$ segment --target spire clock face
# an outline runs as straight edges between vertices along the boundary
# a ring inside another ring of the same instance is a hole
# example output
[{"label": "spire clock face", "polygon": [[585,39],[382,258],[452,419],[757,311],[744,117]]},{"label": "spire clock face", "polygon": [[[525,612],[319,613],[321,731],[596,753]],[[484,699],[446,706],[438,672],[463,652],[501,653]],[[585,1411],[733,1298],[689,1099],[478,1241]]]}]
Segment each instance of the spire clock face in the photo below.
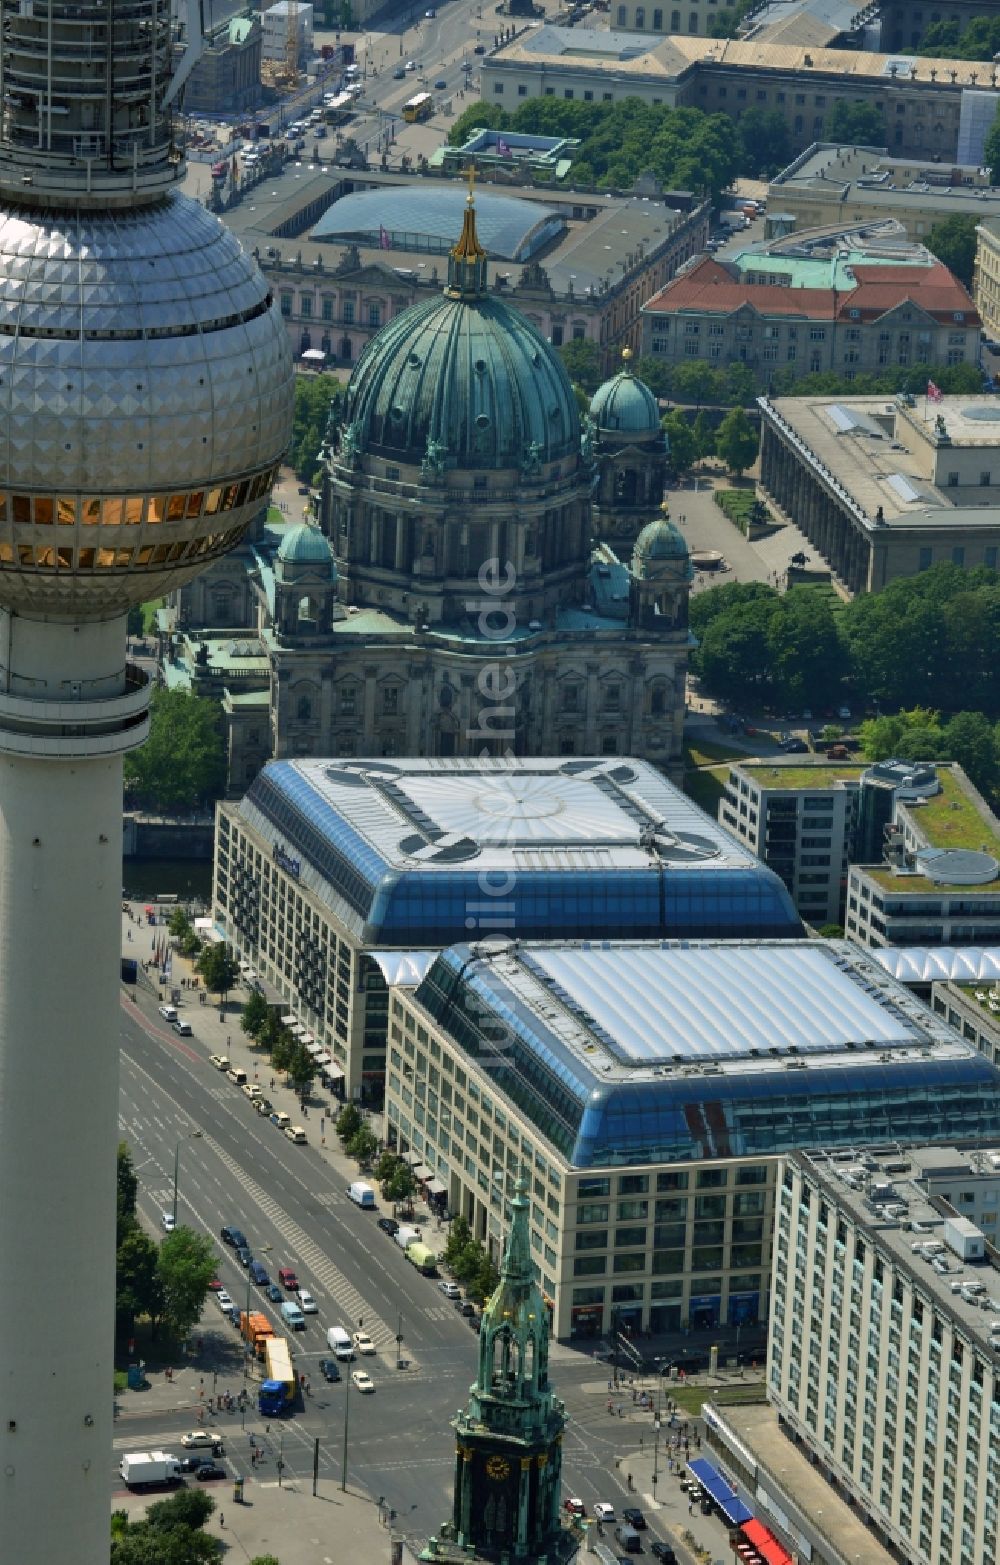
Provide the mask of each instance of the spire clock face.
[{"label": "spire clock face", "polygon": [[509,1478],[511,1470],[510,1462],[501,1455],[493,1454],[487,1460],[485,1466],[487,1476],[494,1482],[503,1482]]}]

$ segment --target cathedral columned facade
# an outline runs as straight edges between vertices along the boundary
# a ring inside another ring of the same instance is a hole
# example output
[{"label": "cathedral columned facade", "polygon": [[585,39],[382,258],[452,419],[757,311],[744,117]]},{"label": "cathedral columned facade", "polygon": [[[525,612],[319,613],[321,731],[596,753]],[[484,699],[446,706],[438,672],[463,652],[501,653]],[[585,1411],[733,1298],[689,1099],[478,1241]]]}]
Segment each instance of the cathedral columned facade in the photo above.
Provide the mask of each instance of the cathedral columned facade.
[{"label": "cathedral columned facade", "polygon": [[[461,236],[451,252],[445,289],[395,318],[369,343],[353,372],[340,418],[327,432],[318,525],[260,533],[251,548],[257,637],[230,683],[225,645],[214,658],[212,642],[233,640],[182,609],[170,676],[224,691],[231,796],[240,795],[265,759],[304,756],[625,755],[645,757],[676,776],[681,764],[691,570],[684,538],[660,510],[666,449],[653,397],[627,365],[594,396],[594,417],[582,413],[560,358],[529,322],[488,284],[470,192]],[[200,588],[203,605],[213,602],[211,581]]]},{"label": "cathedral columned facade", "polygon": [[518,1180],[511,1206],[511,1224],[498,1287],[482,1311],[478,1372],[466,1405],[453,1422],[456,1438],[453,1515],[420,1557],[426,1561],[482,1560],[512,1565],[557,1565],[572,1558],[579,1548],[579,1534],[563,1524],[561,1510],[562,1441],[567,1419],[563,1402],[555,1395],[549,1379],[547,1308],[531,1261],[527,1182]]}]

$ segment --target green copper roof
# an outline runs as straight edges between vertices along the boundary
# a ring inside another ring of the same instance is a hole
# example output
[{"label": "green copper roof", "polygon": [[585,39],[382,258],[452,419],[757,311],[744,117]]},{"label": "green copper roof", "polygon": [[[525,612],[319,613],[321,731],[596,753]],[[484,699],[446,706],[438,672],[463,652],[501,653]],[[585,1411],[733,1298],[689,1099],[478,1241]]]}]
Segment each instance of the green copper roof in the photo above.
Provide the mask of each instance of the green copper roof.
[{"label": "green copper roof", "polygon": [[415,305],[390,321],[364,349],[348,387],[345,424],[353,427],[357,450],[414,463],[428,460],[445,467],[537,470],[538,465],[579,453],[580,430],[577,406],[569,379],[557,355],[520,312],[495,295],[468,292],[459,297],[443,294]]},{"label": "green copper roof", "polygon": [[656,560],[675,558],[687,558],[689,552],[685,538],[673,522],[666,515],[647,524],[639,534],[634,547],[635,556]]},{"label": "green copper roof", "polygon": [[590,407],[591,414],[600,430],[609,432],[624,432],[646,435],[660,432],[660,416],[655,397],[646,384],[625,367],[611,379],[603,383],[594,394]]},{"label": "green copper roof", "polygon": [[311,565],[331,570],[333,566],[333,558],[328,541],[325,536],[317,527],[302,523],[286,532],[278,549],[278,560],[284,564]]}]

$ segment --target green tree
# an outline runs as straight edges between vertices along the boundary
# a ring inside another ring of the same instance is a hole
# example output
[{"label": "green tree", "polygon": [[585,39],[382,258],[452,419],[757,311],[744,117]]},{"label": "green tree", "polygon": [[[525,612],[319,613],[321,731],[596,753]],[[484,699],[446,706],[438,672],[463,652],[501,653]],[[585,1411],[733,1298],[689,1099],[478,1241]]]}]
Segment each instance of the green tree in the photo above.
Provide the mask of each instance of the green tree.
[{"label": "green tree", "polygon": [[944,757],[961,765],[975,786],[987,795],[995,795],[1000,781],[1000,759],[997,729],[982,712],[958,712],[944,726],[942,749]]},{"label": "green tree", "polygon": [[827,116],[824,136],[826,140],[838,143],[882,147],[886,146],[886,135],[884,118],[881,110],[869,102],[838,99]]},{"label": "green tree", "polygon": [[165,1531],[152,1530],[144,1521],[130,1523],[125,1532],[111,1540],[110,1565],[207,1565],[222,1558],[222,1544],[220,1540],[202,1531],[181,1527]]},{"label": "green tree", "polygon": [[770,692],[771,653],[770,630],[774,609],[766,600],[756,600],[741,608],[734,608],[715,615],[705,630],[698,653],[698,667],[707,692],[729,704],[765,703]]},{"label": "green tree", "polygon": [[119,1141],[117,1149],[117,1212],[116,1243],[120,1245],[125,1235],[136,1226],[136,1216],[138,1180],[128,1146],[125,1141]]},{"label": "green tree", "polygon": [[945,758],[943,752],[943,733],[938,712],[919,707],[866,720],[860,725],[859,735],[866,754],[874,762],[894,757],[912,761],[924,760],[929,761]]},{"label": "green tree", "polygon": [[141,806],[176,813],[208,805],[221,795],[225,780],[225,757],[216,704],[187,692],[157,687],[152,693],[150,732],[145,744],[127,754],[124,761],[125,790],[130,800]]},{"label": "green tree", "polygon": [[161,1317],[163,1301],[159,1272],[159,1250],[154,1241],[136,1223],[119,1241],[116,1254],[116,1317],[119,1333],[131,1334],[137,1319],[147,1316],[155,1325]]},{"label": "green tree", "polygon": [[649,388],[658,400],[666,400],[671,394],[672,379],[671,374],[671,367],[658,357],[647,355],[638,360],[636,366],[636,374]]},{"label": "green tree", "polygon": [[464,1217],[456,1216],[449,1225],[448,1234],[444,1249],[443,1258],[449,1269],[454,1270],[456,1261],[471,1241],[472,1237],[470,1225]]},{"label": "green tree", "polygon": [[990,179],[993,186],[1000,185],[1000,112],[999,110],[984,141],[983,163],[990,169]]},{"label": "green tree", "polygon": [[171,936],[177,938],[182,938],[192,931],[192,924],[186,909],[179,905],[172,909],[168,922],[168,931]]},{"label": "green tree", "polygon": [[720,424],[716,433],[716,451],[730,472],[740,475],[755,462],[759,448],[759,437],[742,408],[737,407],[727,414]]},{"label": "green tree", "polygon": [[301,1100],[308,1098],[316,1072],[315,1062],[304,1044],[296,1039],[292,1046],[286,1070],[290,1083]]},{"label": "green tree", "polygon": [[239,965],[231,946],[222,942],[212,942],[204,947],[197,964],[197,970],[204,982],[207,989],[224,999],[239,979]]},{"label": "green tree", "polygon": [[361,1113],[355,1104],[351,1103],[344,1106],[339,1113],[336,1123],[336,1128],[338,1136],[346,1145],[362,1126],[364,1122]]},{"label": "green tree", "polygon": [[955,213],[935,223],[925,241],[928,248],[968,289],[972,287],[977,244],[977,219],[975,215],[965,215]]},{"label": "green tree", "polygon": [[470,1286],[469,1290],[477,1300],[485,1301],[492,1295],[499,1283],[499,1273],[493,1259],[482,1249],[479,1265]]},{"label": "green tree", "polygon": [[510,117],[506,110],[501,106],[483,101],[477,101],[467,107],[451,126],[448,137],[448,144],[453,147],[459,147],[469,140],[475,130],[481,128],[502,130],[510,128]]},{"label": "green tree", "polygon": [[965,28],[957,21],[933,22],[923,34],[920,45],[914,52],[925,57],[990,62],[994,60],[1000,50],[1000,17],[983,14],[970,19]]},{"label": "green tree", "polygon": [[[387,1184],[403,1161],[398,1154],[390,1149],[384,1149],[380,1155],[374,1169],[374,1176],[383,1186]],[[385,1189],[382,1194],[386,1194]]]},{"label": "green tree", "polygon": [[417,1182],[412,1170],[406,1163],[400,1162],[388,1181],[385,1191],[386,1198],[399,1206],[408,1206],[412,1200],[417,1188]]},{"label": "green tree", "polygon": [[807,586],[792,589],[773,603],[767,635],[770,683],[775,700],[784,707],[831,703],[836,700],[848,669],[847,651],[841,640],[829,596]]},{"label": "green tree", "polygon": [[751,108],[742,115],[737,125],[741,151],[741,164],[744,172],[754,171],[764,177],[769,178],[783,170],[791,160],[791,143],[787,121],[779,111]]},{"label": "green tree", "polygon": [[240,1026],[245,1035],[257,1042],[268,1018],[272,1013],[262,993],[254,988],[250,994],[241,1011]]},{"label": "green tree", "polygon": [[558,350],[559,354],[572,382],[586,393],[594,394],[602,379],[600,348],[590,338],[565,342]]},{"label": "green tree", "polygon": [[266,1555],[259,1555],[255,1556],[250,1560],[249,1565],[280,1565],[279,1558],[271,1553]]},{"label": "green tree", "polygon": [[700,410],[695,420],[692,429],[697,457],[700,459],[714,455],[716,451],[716,432],[704,410]]},{"label": "green tree", "polygon": [[290,1069],[296,1041],[289,1029],[279,1025],[269,1050],[270,1063],[276,1071],[286,1072]]},{"label": "green tree", "polygon": [[158,1274],[163,1297],[162,1318],[175,1335],[183,1336],[198,1322],[208,1291],[208,1284],[214,1275],[217,1263],[211,1238],[181,1225],[164,1239],[159,1250]]},{"label": "green tree", "polygon": [[368,1165],[375,1156],[378,1150],[378,1140],[373,1131],[366,1125],[362,1125],[353,1135],[346,1144],[345,1151],[362,1167]]},{"label": "green tree", "polygon": [[292,435],[289,454],[289,460],[299,479],[305,483],[314,483],[319,467],[319,451],[328,428],[338,423],[343,404],[345,387],[335,375],[318,375],[300,375],[296,377]]},{"label": "green tree", "polygon": [[202,1489],[186,1488],[178,1491],[169,1497],[150,1505],[146,1514],[146,1521],[151,1530],[161,1532],[171,1531],[179,1527],[186,1527],[192,1530],[203,1528],[216,1508],[213,1499]]},{"label": "green tree", "polygon": [[696,439],[692,427],[680,412],[675,411],[666,415],[661,422],[668,443],[670,467],[676,476],[681,477],[690,469],[698,455]]}]

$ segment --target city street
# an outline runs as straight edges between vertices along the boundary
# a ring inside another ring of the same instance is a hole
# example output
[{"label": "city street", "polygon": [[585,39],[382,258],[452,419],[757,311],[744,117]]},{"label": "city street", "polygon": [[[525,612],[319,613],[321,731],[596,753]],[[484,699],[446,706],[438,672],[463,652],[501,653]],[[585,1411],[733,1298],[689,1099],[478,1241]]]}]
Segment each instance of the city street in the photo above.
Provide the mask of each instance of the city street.
[{"label": "city street", "polygon": [[[159,1238],[161,1214],[172,1207],[175,1158],[178,1172],[178,1221],[213,1235],[219,1259],[218,1275],[238,1306],[246,1309],[247,1275],[218,1234],[223,1223],[239,1226],[273,1278],[279,1266],[292,1266],[320,1307],[303,1332],[292,1334],[296,1368],[309,1377],[309,1392],[291,1418],[267,1425],[256,1410],[255,1382],[247,1411],[204,1416],[225,1442],[224,1466],[251,1484],[277,1484],[279,1459],[286,1479],[309,1483],[317,1439],[319,1479],[339,1483],[348,1397],[348,1485],[395,1509],[398,1527],[414,1538],[427,1538],[450,1512],[454,1440],[449,1424],[475,1376],[478,1338],[430,1279],[419,1276],[396,1245],[346,1196],[346,1160],[319,1143],[324,1125],[315,1106],[304,1122],[312,1144],[296,1147],[255,1111],[242,1092],[208,1062],[209,1052],[225,1047],[253,1072],[234,1004],[227,1021],[185,989],[181,1011],[195,1035],[183,1039],[158,1015],[155,998],[141,988],[123,1001],[120,1115],[139,1179],[140,1216]],[[666,1446],[662,1450],[659,1488],[638,1492],[654,1439],[652,1413],[639,1413],[623,1392],[608,1415],[607,1368],[584,1350],[553,1346],[553,1377],[571,1415],[565,1441],[564,1489],[592,1505],[597,1499],[626,1504],[627,1475],[635,1466],[637,1483],[631,1500],[648,1508],[651,1531],[677,1541],[673,1526],[690,1522],[674,1482],[666,1483]],[[192,1339],[190,1355],[169,1381],[154,1372],[150,1391],[124,1395],[116,1424],[111,1489],[121,1494],[117,1465],[124,1450],[178,1448],[180,1434],[198,1425],[198,1409],[219,1391],[238,1392],[243,1384],[242,1343],[211,1297]],[[372,1396],[322,1380],[317,1361],[326,1354],[325,1331],[335,1323],[353,1331],[363,1321],[378,1354],[354,1363],[370,1372],[377,1388]],[[251,1309],[266,1310],[277,1324],[277,1309],[251,1284]],[[142,928],[127,949],[141,955],[153,931]],[[278,1087],[273,1095],[280,1106],[292,1108],[291,1095]],[[698,1531],[718,1532],[718,1522],[698,1517]],[[251,1466],[251,1438],[265,1454],[257,1467]],[[396,1369],[396,1334],[401,1328],[403,1369]],[[271,1078],[263,1062],[257,1068],[266,1092]],[[654,1495],[667,1502],[661,1512],[650,1509]]]}]

